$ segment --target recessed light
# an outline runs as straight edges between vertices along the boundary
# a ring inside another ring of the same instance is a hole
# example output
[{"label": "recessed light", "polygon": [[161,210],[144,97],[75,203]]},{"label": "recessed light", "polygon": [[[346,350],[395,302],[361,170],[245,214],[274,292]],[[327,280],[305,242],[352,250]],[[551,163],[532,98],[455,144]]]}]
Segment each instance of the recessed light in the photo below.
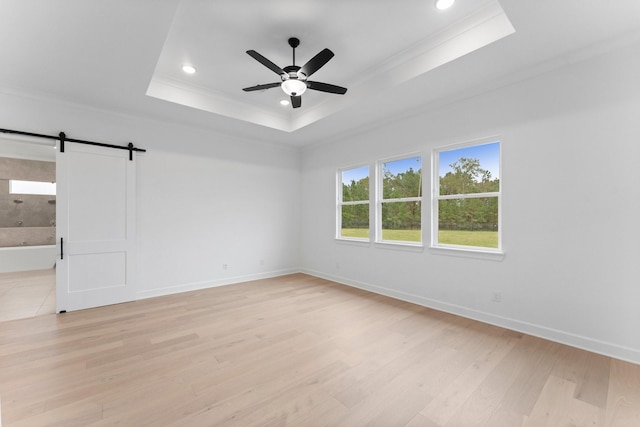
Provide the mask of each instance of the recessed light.
[{"label": "recessed light", "polygon": [[282,106],[286,106],[290,105],[290,101],[285,99],[283,99],[279,101]]},{"label": "recessed light", "polygon": [[184,72],[188,74],[194,74],[196,71],[195,67],[191,66],[193,65],[186,64],[182,66],[183,73]]},{"label": "recessed light", "polygon": [[443,10],[447,9],[451,7],[455,1],[456,0],[436,0],[436,2],[435,4],[437,9],[442,10]]}]

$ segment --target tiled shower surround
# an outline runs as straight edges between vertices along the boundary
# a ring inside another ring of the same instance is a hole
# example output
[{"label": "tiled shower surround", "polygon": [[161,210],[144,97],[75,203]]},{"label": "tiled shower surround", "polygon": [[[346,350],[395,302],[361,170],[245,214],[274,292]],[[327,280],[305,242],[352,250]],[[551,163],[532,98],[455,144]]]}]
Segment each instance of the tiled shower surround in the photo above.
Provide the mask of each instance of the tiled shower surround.
[{"label": "tiled shower surround", "polygon": [[9,193],[9,180],[17,180],[55,182],[55,162],[51,162],[0,157],[0,247],[32,246],[51,245],[55,244],[56,197],[48,195],[26,195]]}]

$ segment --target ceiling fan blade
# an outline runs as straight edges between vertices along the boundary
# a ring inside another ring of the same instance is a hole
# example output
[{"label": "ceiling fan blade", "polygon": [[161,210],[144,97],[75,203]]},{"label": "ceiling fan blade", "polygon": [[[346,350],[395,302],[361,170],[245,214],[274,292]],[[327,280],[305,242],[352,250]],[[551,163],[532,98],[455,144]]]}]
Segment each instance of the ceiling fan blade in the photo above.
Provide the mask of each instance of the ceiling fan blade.
[{"label": "ceiling fan blade", "polygon": [[301,107],[301,96],[291,96],[291,103],[293,108],[297,108]]},{"label": "ceiling fan blade", "polygon": [[344,95],[347,91],[347,88],[342,87],[335,85],[320,82],[306,81],[307,85],[309,89],[336,94]]},{"label": "ceiling fan blade", "polygon": [[274,83],[262,84],[250,87],[245,88],[241,89],[246,92],[268,89],[281,86],[281,82],[276,82],[278,83]]},{"label": "ceiling fan blade", "polygon": [[326,48],[320,52],[306,63],[298,72],[304,73],[308,77],[310,76],[327,63],[335,54],[330,50]]},{"label": "ceiling fan blade", "polygon": [[275,64],[257,52],[253,50],[249,50],[245,52],[271,70],[277,74],[280,75],[286,74],[286,72]]}]

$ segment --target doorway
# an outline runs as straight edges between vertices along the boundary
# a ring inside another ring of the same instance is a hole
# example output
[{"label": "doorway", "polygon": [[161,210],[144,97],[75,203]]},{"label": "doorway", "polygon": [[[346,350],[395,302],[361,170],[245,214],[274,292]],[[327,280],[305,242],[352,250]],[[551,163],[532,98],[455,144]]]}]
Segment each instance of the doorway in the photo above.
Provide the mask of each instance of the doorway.
[{"label": "doorway", "polygon": [[[14,156],[0,157],[0,173],[10,176],[8,172],[2,172],[3,163],[39,164],[53,166],[53,172],[39,182],[26,182],[31,185],[51,181],[51,186],[61,185],[52,193],[32,193],[39,196],[43,194],[48,195],[55,216],[49,222],[48,234],[53,230],[52,245],[42,246],[52,250],[52,264],[55,269],[55,312],[59,313],[133,301],[136,293],[135,272],[135,246],[136,164],[133,153],[147,151],[136,147],[130,142],[124,146],[67,138],[64,131],[55,136],[5,129],[0,129],[4,133],[39,138],[49,141],[54,140],[60,144],[32,143],[54,150],[55,161],[51,162],[22,159],[16,152],[23,154],[21,145],[16,148],[13,140],[5,140],[4,150],[11,152]],[[33,235],[23,229],[27,220],[8,221],[7,236],[17,233],[21,236],[18,248],[30,246],[28,242],[37,240],[34,236],[39,230],[29,230]],[[13,198],[13,183],[9,177],[5,208],[7,218],[14,214],[9,208],[13,202],[16,208],[24,202],[20,197]],[[3,269],[0,257],[0,272],[10,272],[27,270],[23,268]],[[22,251],[5,252],[4,262]],[[18,166],[16,174],[24,174],[24,170]],[[20,218],[27,214],[27,210],[21,210]],[[0,249],[17,249],[13,247],[4,248]],[[45,185],[33,185],[40,188]]]},{"label": "doorway", "polygon": [[43,141],[27,138],[2,136],[0,140],[0,321],[4,321],[55,313],[56,211],[55,175],[55,143],[51,141]]}]

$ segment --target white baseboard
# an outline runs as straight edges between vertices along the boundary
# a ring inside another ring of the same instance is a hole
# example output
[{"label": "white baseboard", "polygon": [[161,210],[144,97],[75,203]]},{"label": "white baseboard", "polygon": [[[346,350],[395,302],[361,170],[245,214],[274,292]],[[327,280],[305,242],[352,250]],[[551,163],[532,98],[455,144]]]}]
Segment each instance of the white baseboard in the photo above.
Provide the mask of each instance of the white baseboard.
[{"label": "white baseboard", "polygon": [[169,286],[161,288],[136,292],[138,300],[168,295],[185,292],[200,290],[214,287],[230,285],[245,282],[256,280],[272,278],[291,274],[300,273],[300,269],[294,268],[254,274],[230,277],[226,277],[222,279]]},{"label": "white baseboard", "polygon": [[330,275],[307,269],[303,269],[299,272],[349,286],[394,298],[437,310],[471,319],[556,342],[640,365],[640,350],[626,347],[611,343],[539,325],[533,324],[472,309],[399,291],[341,277]]}]

